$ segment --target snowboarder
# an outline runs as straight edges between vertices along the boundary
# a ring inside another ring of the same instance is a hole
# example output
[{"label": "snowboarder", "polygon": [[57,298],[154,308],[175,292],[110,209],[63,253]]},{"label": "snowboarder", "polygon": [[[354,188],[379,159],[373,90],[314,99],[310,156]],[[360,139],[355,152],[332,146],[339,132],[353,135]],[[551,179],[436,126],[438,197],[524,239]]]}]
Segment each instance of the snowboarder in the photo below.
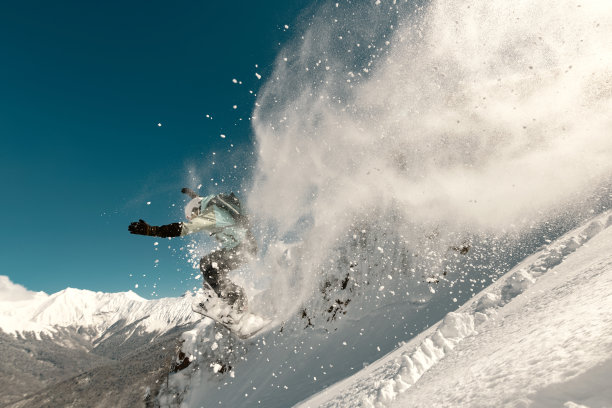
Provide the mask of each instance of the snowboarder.
[{"label": "snowboarder", "polygon": [[200,269],[203,275],[204,286],[209,285],[219,298],[223,299],[234,309],[239,312],[245,311],[247,307],[246,297],[242,288],[231,281],[227,276],[230,271],[245,263],[249,255],[255,255],[257,251],[257,246],[246,217],[240,209],[240,202],[234,194],[221,194],[202,197],[189,188],[183,188],[182,192],[192,197],[185,207],[185,215],[188,222],[178,222],[160,226],[151,226],[142,219],[129,225],[128,229],[131,234],[145,235],[165,238],[182,236],[201,231],[206,231],[220,242],[218,248],[200,259]]}]

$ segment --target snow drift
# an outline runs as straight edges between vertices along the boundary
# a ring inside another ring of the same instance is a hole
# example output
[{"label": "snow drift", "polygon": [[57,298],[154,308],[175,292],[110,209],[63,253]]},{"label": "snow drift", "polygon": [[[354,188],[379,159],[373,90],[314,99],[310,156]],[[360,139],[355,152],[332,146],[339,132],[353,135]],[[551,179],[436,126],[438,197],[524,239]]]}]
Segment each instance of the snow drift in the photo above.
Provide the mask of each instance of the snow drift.
[{"label": "snow drift", "polygon": [[598,372],[608,379],[612,372],[608,361],[612,357],[609,338],[612,333],[612,323],[606,314],[612,291],[612,265],[610,257],[612,250],[612,214],[606,213],[575,230],[523,261],[496,283],[414,339],[350,378],[303,403],[301,407],[474,406],[573,406],[576,401],[594,406],[606,406],[612,402],[612,394],[605,383],[596,379],[594,373]]}]

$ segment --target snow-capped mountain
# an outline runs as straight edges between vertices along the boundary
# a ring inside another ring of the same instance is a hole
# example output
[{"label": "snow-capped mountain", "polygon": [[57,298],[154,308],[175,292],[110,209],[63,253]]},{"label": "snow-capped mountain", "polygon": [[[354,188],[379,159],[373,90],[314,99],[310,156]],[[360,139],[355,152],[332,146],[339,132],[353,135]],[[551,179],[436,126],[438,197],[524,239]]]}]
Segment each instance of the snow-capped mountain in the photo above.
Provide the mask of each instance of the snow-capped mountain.
[{"label": "snow-capped mountain", "polygon": [[[193,326],[201,317],[190,310],[194,294],[186,293],[183,297],[146,300],[132,292],[116,293],[104,293],[69,288],[51,295],[40,292],[35,293],[11,282],[7,276],[1,276],[0,281],[0,345],[3,355],[0,379],[9,387],[3,387],[0,397],[0,406],[43,406],[54,400],[57,406],[74,403],[90,406],[97,404],[104,406],[132,406],[143,402],[146,389],[155,389],[176,362],[179,335]],[[112,378],[115,382],[113,393],[98,401],[95,395],[108,386]]]},{"label": "snow-capped mountain", "polygon": [[[0,329],[9,334],[34,333],[38,338],[43,333],[52,337],[64,328],[83,328],[94,330],[101,338],[109,328],[119,322],[126,326],[136,322],[136,327],[148,332],[162,333],[175,327],[193,322],[198,319],[191,311],[190,304],[192,295],[189,293],[180,298],[170,298],[147,300],[130,291],[119,293],[105,293],[69,288],[48,296],[43,292],[33,293],[25,299],[4,301],[0,299]],[[10,290],[10,286],[16,286],[9,281],[7,277],[2,277],[6,290]]]}]

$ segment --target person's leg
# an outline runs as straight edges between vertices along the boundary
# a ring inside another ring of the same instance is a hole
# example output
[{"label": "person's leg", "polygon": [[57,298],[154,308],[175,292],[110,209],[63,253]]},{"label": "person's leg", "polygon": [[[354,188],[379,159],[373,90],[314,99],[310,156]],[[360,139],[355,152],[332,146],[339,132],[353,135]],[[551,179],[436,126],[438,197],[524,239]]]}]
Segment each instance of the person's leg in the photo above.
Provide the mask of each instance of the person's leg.
[{"label": "person's leg", "polygon": [[231,306],[238,301],[237,309],[244,309],[246,302],[243,289],[231,281],[227,276],[230,271],[237,268],[244,262],[244,258],[237,249],[220,249],[212,252],[201,259],[200,266],[204,279],[212,288],[219,297],[226,299]]},{"label": "person's leg", "polygon": [[216,250],[201,258],[200,263],[200,269],[203,275],[204,281],[209,284],[218,295],[220,294],[220,283],[223,279],[223,275],[227,274],[226,268],[222,261],[223,257],[221,253],[223,250]]}]

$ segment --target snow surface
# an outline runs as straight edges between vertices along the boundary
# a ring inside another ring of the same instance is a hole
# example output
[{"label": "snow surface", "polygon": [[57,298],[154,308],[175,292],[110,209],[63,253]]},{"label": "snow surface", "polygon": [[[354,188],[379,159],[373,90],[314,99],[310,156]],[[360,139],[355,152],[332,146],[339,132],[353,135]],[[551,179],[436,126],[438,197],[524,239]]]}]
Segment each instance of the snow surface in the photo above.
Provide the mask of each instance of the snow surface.
[{"label": "snow surface", "polygon": [[493,285],[411,341],[366,368],[298,405],[302,407],[443,407],[470,406],[607,407],[612,406],[612,270],[612,223],[612,214],[607,212],[580,228],[572,231],[521,263]]},{"label": "snow surface", "polygon": [[[31,292],[19,285],[12,283],[7,276],[0,276],[0,316],[0,330],[16,336],[28,332],[33,332],[38,339],[42,333],[52,336],[61,328],[75,327],[94,328],[101,336],[104,331],[118,322],[128,325],[137,321],[137,326],[147,332],[164,332],[175,327],[200,320],[202,316],[192,313],[191,304],[195,295],[188,292],[183,297],[147,300],[130,291],[118,293],[106,293],[68,288],[51,295],[41,292]],[[11,297],[3,295],[6,293],[14,293]]]}]

